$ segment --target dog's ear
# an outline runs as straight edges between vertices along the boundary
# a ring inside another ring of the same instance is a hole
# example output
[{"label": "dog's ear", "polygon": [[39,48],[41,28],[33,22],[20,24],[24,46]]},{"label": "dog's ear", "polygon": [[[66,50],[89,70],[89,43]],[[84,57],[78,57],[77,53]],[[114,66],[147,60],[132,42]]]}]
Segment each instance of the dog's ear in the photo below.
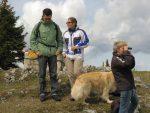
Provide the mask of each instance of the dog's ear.
[{"label": "dog's ear", "polygon": [[111,105],[111,113],[119,113],[120,100],[118,99],[117,99],[113,101]]}]

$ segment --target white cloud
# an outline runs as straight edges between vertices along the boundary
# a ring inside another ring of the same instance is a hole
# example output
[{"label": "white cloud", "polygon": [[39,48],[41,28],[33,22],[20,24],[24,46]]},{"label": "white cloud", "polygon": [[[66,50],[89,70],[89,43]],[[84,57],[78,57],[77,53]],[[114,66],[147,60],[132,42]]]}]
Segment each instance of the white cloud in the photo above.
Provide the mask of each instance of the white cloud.
[{"label": "white cloud", "polygon": [[136,54],[135,55],[136,67],[134,68],[138,70],[142,70],[149,71],[150,69],[150,63],[148,62],[150,62],[149,58],[150,54],[144,54],[140,52],[139,52]]},{"label": "white cloud", "polygon": [[134,48],[134,52],[138,52],[141,51],[145,53],[150,53],[150,49],[149,51],[150,46],[149,41],[150,43],[150,33],[149,35],[150,29],[150,14],[149,12],[150,8],[148,4],[150,4],[150,1],[146,0],[142,0],[137,2],[137,0],[123,0],[125,1],[117,0],[106,0],[105,2],[105,6],[98,9],[95,15],[95,21],[92,28],[91,29],[92,32],[95,37],[93,38],[97,41],[93,41],[93,44],[99,48],[96,49],[106,50],[101,48],[107,47],[107,52],[108,51],[110,51],[110,48],[106,46],[111,46],[111,42],[112,43],[114,38],[125,40]]}]

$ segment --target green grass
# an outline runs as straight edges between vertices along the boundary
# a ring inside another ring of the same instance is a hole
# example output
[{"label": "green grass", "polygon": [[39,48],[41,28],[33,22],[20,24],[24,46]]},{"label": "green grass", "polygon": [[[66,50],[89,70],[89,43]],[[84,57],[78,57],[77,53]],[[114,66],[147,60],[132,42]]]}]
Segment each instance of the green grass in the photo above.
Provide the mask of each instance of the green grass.
[{"label": "green grass", "polygon": [[[150,89],[145,88],[141,87],[137,87],[137,91],[138,95],[141,95],[141,98],[139,98],[140,103],[141,107],[140,113],[150,113],[150,97],[149,98],[150,94]],[[150,72],[148,71],[139,71],[141,72],[135,71],[137,72],[134,72],[135,77],[139,77],[143,82],[144,83],[149,84],[150,86]],[[147,106],[148,104],[149,106]]]},{"label": "green grass", "polygon": [[[62,101],[60,102],[56,102],[50,98],[50,95],[48,95],[48,99],[44,102],[42,104],[39,100],[39,97],[38,80],[37,76],[31,76],[31,78],[23,81],[12,83],[5,83],[4,78],[4,72],[0,71],[0,113],[85,113],[83,109],[90,109],[95,110],[99,113],[104,113],[105,110],[107,112],[105,113],[110,113],[110,104],[104,103],[106,102],[99,101],[95,98],[91,99],[90,104],[89,106],[84,106],[75,101],[76,102],[72,102],[69,100],[70,94],[70,88],[68,80],[66,76],[62,76],[60,77],[62,81],[60,85],[60,90],[62,97]],[[150,99],[146,98],[149,97],[150,91],[150,89],[146,89],[142,87],[137,87],[137,92],[142,96],[140,104],[141,104],[141,109],[140,113],[150,113],[150,108],[148,108],[145,104],[145,103],[149,103],[150,105]],[[139,77],[146,83],[150,83],[150,72],[134,72],[135,77]],[[47,91],[50,92],[50,84],[48,83],[49,79],[48,78],[50,77],[47,77]],[[1,97],[5,97],[4,99]]]},{"label": "green grass", "polygon": [[133,72],[135,76],[140,77],[144,82],[149,83],[150,83],[150,72],[148,71],[139,71],[141,72],[136,71],[134,72]]}]

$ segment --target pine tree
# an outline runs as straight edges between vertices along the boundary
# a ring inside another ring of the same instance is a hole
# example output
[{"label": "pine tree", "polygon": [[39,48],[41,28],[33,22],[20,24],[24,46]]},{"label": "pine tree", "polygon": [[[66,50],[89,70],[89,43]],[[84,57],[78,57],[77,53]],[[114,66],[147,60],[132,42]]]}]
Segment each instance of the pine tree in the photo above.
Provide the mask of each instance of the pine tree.
[{"label": "pine tree", "polygon": [[103,60],[102,65],[103,68],[105,65]]},{"label": "pine tree", "polygon": [[108,59],[106,59],[106,67],[110,67]]},{"label": "pine tree", "polygon": [[4,69],[8,69],[8,67],[12,67],[14,62],[16,62],[16,58],[21,59],[23,58],[22,48],[23,49],[25,45],[24,39],[25,35],[23,35],[23,34],[24,26],[16,27],[16,23],[19,17],[15,17],[15,12],[13,11],[13,7],[12,7],[9,5],[7,0],[2,0],[2,3],[0,5],[0,67]]}]

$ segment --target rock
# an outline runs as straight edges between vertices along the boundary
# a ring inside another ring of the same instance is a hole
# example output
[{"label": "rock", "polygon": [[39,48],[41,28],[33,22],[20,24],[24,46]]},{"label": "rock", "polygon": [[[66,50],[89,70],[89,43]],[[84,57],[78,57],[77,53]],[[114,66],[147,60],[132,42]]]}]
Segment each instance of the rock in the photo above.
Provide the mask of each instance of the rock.
[{"label": "rock", "polygon": [[83,110],[83,113],[97,113],[96,110],[94,110],[86,108],[86,109]]},{"label": "rock", "polygon": [[106,66],[108,67],[104,66],[106,67],[98,67],[90,65],[88,65],[83,67],[83,71],[84,73],[96,71],[103,71],[107,72],[111,71],[111,67]]},{"label": "rock", "polygon": [[37,70],[31,69],[25,69],[17,68],[13,68],[8,70],[5,72],[4,81],[5,79],[6,83],[10,83],[14,82],[21,81],[31,76],[32,75],[37,75],[38,71],[37,73]]},{"label": "rock", "polygon": [[31,59],[25,58],[24,61],[24,65],[25,69],[31,69],[38,70],[38,63],[37,59]]},{"label": "rock", "polygon": [[8,93],[7,91],[7,95],[11,96],[12,94],[13,96],[13,92],[9,91]]},{"label": "rock", "polygon": [[6,82],[7,83],[15,82],[15,78],[14,74],[12,74],[8,72],[6,72],[4,78],[4,79]]},{"label": "rock", "polygon": [[12,68],[14,69],[10,69],[9,71],[11,74],[15,74],[16,70],[16,68]]},{"label": "rock", "polygon": [[58,83],[61,83],[63,81],[60,79],[58,79]]},{"label": "rock", "polygon": [[82,70],[82,72],[87,73],[87,72],[91,72],[97,70],[98,70],[96,66],[88,65],[86,66],[84,66]]},{"label": "rock", "polygon": [[28,91],[24,89],[25,90],[21,90],[20,93],[24,95],[28,94]]},{"label": "rock", "polygon": [[146,89],[150,89],[150,84],[146,83],[145,82],[144,86]]},{"label": "rock", "polygon": [[134,79],[136,82],[140,82],[141,84],[142,80],[140,77],[134,77]]},{"label": "rock", "polygon": [[134,113],[141,113],[139,112],[141,108],[140,103],[135,110]]}]

